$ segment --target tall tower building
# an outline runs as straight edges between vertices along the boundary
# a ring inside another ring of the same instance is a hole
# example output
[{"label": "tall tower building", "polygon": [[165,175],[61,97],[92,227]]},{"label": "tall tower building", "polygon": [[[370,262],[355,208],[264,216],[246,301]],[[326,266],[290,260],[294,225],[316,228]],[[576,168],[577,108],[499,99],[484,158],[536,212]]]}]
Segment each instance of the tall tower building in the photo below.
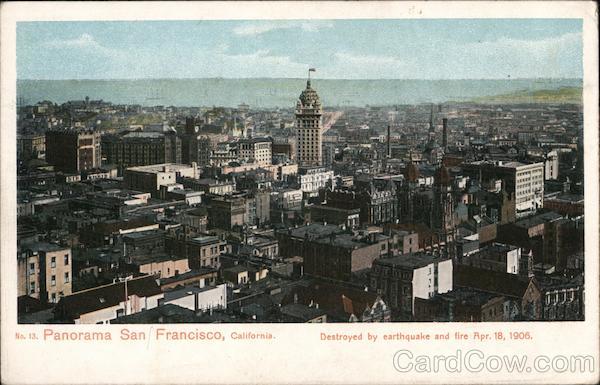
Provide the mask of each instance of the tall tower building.
[{"label": "tall tower building", "polygon": [[447,168],[443,164],[435,171],[433,190],[434,196],[431,227],[438,235],[438,239],[445,244],[446,250],[449,256],[455,257],[455,234],[454,211],[454,200],[452,192],[452,182]]},{"label": "tall tower building", "polygon": [[322,165],[322,106],[317,92],[311,87],[310,72],[306,88],[302,92],[296,105],[295,115],[296,119],[297,147],[297,158],[298,164],[302,167],[313,167]]},{"label": "tall tower building", "polygon": [[443,118],[442,120],[443,128],[443,135],[442,146],[445,152],[446,152],[448,148],[447,123],[448,122],[447,118]]},{"label": "tall tower building", "polygon": [[435,140],[435,134],[434,115],[434,109],[433,104],[431,107],[429,123],[429,141],[431,142]]}]

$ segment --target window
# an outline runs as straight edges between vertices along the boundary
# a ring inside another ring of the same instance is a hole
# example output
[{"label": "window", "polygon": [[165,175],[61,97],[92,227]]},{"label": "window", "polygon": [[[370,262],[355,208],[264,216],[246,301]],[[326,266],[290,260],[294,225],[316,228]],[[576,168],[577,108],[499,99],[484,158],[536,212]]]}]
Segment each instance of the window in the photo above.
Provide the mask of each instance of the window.
[{"label": "window", "polygon": [[64,263],[65,267],[67,265],[69,265],[69,256],[70,255],[66,254],[64,256]]},{"label": "window", "polygon": [[51,296],[51,302],[55,303],[56,301],[56,293],[52,293]]},{"label": "window", "polygon": [[29,274],[31,275],[35,274],[35,263],[30,263],[29,268]]},{"label": "window", "polygon": [[36,289],[36,287],[35,282],[30,282],[30,294],[34,294]]},{"label": "window", "polygon": [[51,257],[51,268],[55,268],[56,266],[56,257]]},{"label": "window", "polygon": [[57,276],[53,275],[51,277],[51,286],[56,286],[56,277]]},{"label": "window", "polygon": [[69,278],[69,274],[70,273],[66,272],[64,274],[64,282],[67,283],[69,282],[70,276]]}]

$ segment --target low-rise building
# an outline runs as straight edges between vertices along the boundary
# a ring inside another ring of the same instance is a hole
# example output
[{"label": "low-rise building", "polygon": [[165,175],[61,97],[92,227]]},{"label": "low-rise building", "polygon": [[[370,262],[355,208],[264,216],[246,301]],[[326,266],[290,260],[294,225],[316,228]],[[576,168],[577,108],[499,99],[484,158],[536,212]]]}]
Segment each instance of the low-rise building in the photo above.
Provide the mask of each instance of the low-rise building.
[{"label": "low-rise building", "polygon": [[227,309],[227,284],[221,284],[214,286],[185,286],[179,289],[174,289],[169,291],[165,291],[163,298],[159,300],[159,306],[170,304],[176,305],[198,312],[202,312],[214,309]]},{"label": "low-rise building", "polygon": [[334,182],[334,171],[321,167],[302,167],[304,168],[299,168],[297,177],[300,188],[305,194],[316,195],[319,190],[328,186],[333,186]]},{"label": "low-rise building", "polygon": [[475,252],[467,254],[460,258],[457,258],[457,263],[487,270],[498,271],[516,275],[523,274],[527,276],[528,272],[532,269],[531,265],[532,261],[528,261],[527,255],[523,255],[520,247],[498,243],[494,243]]},{"label": "low-rise building", "polygon": [[187,257],[178,257],[162,254],[157,255],[147,255],[132,257],[130,263],[135,266],[136,266],[139,273],[155,276],[159,279],[171,278],[190,271],[189,265]]},{"label": "low-rise building", "polygon": [[371,290],[381,294],[388,305],[397,310],[403,315],[414,315],[415,298],[427,299],[439,294],[445,293],[453,289],[453,265],[451,259],[440,259],[430,254],[418,253],[417,254],[401,255],[396,257],[379,259],[374,262],[371,271]]},{"label": "low-rise building", "polygon": [[157,307],[159,299],[163,298],[163,294],[154,277],[150,276],[142,276],[77,292],[68,296],[63,297],[58,303],[55,309],[55,316],[58,321],[67,322],[72,322],[76,324],[91,324],[108,323],[115,318],[132,314]]},{"label": "low-rise building", "polygon": [[125,169],[123,179],[124,186],[129,189],[151,193],[154,196],[158,196],[161,186],[175,183],[182,178],[198,178],[199,173],[196,164],[188,165],[172,163],[163,163],[144,166],[132,167]]},{"label": "low-rise building", "polygon": [[290,291],[286,294],[282,302],[282,308],[291,304],[300,304],[316,310],[321,310],[325,312],[327,322],[391,322],[391,311],[389,307],[377,293],[343,285],[316,280],[305,285],[299,285],[292,287]]},{"label": "low-rise building", "polygon": [[36,242],[25,245],[18,256],[18,269],[17,284],[19,296],[26,295],[38,299],[43,303],[49,302],[54,303],[58,302],[60,298],[71,294],[72,290],[72,256],[70,248],[48,243],[38,243]]},{"label": "low-rise building", "polygon": [[209,227],[229,230],[236,226],[242,226],[245,224],[246,214],[246,199],[241,196],[218,196],[211,199],[208,208],[208,213]]},{"label": "low-rise building", "polygon": [[344,233],[340,234],[333,233],[328,237],[305,241],[301,250],[301,254],[304,264],[304,274],[344,281],[353,281],[353,274],[370,269],[374,261],[380,258],[388,256],[389,237],[382,234],[369,234],[365,236]]},{"label": "low-rise building", "polygon": [[216,236],[205,235],[186,240],[182,239],[167,238],[166,243],[166,250],[171,253],[180,257],[188,258],[190,269],[208,268],[206,267],[217,268],[220,266],[220,255],[228,251],[227,242]]},{"label": "low-rise building", "polygon": [[359,226],[360,222],[360,209],[356,208],[355,209],[351,208],[346,209],[342,208],[333,207],[325,205],[312,205],[310,209],[311,220],[317,222],[329,223],[343,226],[349,229],[353,229]]}]

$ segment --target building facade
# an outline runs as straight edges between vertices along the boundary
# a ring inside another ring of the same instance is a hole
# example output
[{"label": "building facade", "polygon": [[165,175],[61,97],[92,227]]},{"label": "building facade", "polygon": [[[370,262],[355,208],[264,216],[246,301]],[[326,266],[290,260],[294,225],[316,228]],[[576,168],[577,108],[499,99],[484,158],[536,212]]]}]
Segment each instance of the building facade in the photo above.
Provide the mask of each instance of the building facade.
[{"label": "building facade", "polygon": [[256,163],[262,166],[268,166],[272,164],[272,143],[270,139],[266,138],[253,138],[251,139],[245,139],[238,141],[238,155],[239,159],[247,163]]},{"label": "building facade", "polygon": [[122,136],[118,135],[105,135],[102,139],[102,153],[106,163],[116,165],[120,172],[129,167],[167,163],[181,163],[182,159],[182,155],[181,140],[173,133],[147,132],[132,132]]},{"label": "building facade", "polygon": [[72,291],[72,257],[70,248],[46,243],[35,243],[30,245],[22,251],[18,258],[18,296],[25,295],[38,299],[43,302],[55,303],[64,296],[70,295]]},{"label": "building facade", "polygon": [[46,132],[46,161],[50,164],[54,166],[56,170],[66,172],[79,172],[101,167],[101,132],[71,129],[67,130],[53,130]]},{"label": "building facade", "polygon": [[441,294],[451,291],[453,287],[453,265],[451,259],[439,259],[428,254],[418,253],[410,255],[403,255],[396,257],[375,260],[371,271],[371,288],[376,292],[381,294],[388,305],[404,314],[413,314],[415,298],[429,299],[436,294]]},{"label": "building facade", "polygon": [[295,111],[296,121],[297,147],[297,161],[300,166],[309,167],[322,166],[322,106],[318,94],[311,86],[310,80],[308,80],[306,88],[301,94],[297,102]]},{"label": "building facade", "polygon": [[518,162],[504,162],[500,161],[494,162],[481,161],[462,165],[466,175],[479,181],[481,186],[492,186],[497,185],[496,181],[501,180],[501,189],[505,190],[509,195],[515,198],[515,214],[516,218],[521,218],[536,213],[537,210],[543,208],[544,186],[544,163],[538,163],[526,164]]}]

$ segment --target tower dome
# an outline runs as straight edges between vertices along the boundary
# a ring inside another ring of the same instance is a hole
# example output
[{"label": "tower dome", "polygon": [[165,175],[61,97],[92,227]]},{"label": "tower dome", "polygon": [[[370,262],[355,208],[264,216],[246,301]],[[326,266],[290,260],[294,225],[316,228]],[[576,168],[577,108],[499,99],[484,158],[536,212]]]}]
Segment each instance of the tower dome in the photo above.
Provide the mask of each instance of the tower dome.
[{"label": "tower dome", "polygon": [[[296,104],[296,109],[295,113],[296,117],[297,153],[297,158],[298,164],[302,167],[316,167],[322,165],[322,107],[320,99],[316,91],[311,86],[310,77],[307,81],[306,89],[302,91]],[[309,72],[313,71],[312,68]]]},{"label": "tower dome", "polygon": [[302,108],[317,109],[321,110],[321,103],[320,98],[315,90],[311,86],[310,80],[308,79],[306,89],[301,92],[298,103],[298,107]]}]

